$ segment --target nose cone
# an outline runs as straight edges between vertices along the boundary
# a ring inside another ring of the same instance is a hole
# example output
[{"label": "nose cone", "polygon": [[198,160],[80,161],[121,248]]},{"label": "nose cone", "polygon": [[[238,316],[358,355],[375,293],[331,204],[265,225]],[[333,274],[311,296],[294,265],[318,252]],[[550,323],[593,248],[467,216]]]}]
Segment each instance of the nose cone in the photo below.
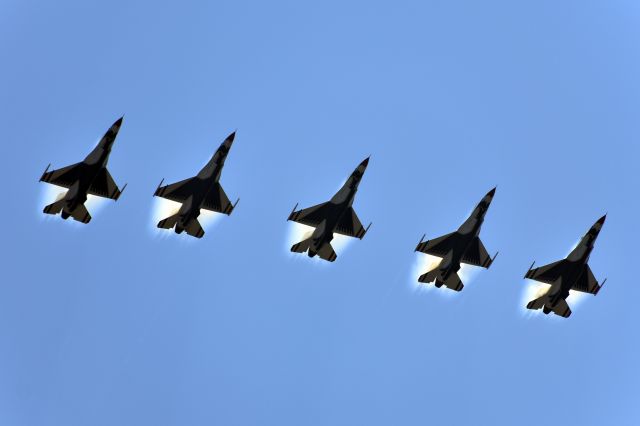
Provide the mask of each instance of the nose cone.
[{"label": "nose cone", "polygon": [[360,163],[356,169],[353,174],[362,176],[364,173],[366,169],[369,162],[369,157],[368,157]]},{"label": "nose cone", "polygon": [[606,214],[600,218],[592,227],[590,231],[591,234],[595,236],[597,236],[599,233],[606,219]]},{"label": "nose cone", "polygon": [[597,232],[599,232],[601,229],[606,219],[606,214],[600,218],[593,226],[592,229]]},{"label": "nose cone", "polygon": [[496,189],[495,187],[487,193],[483,198],[480,203],[484,203],[487,208],[490,203],[491,203],[495,193]]},{"label": "nose cone", "polygon": [[117,133],[119,130],[122,124],[124,116],[123,116],[116,120],[111,127],[111,130]]},{"label": "nose cone", "polygon": [[357,170],[358,172],[363,173],[366,169],[368,165],[370,157],[368,157],[365,159],[358,165]]},{"label": "nose cone", "polygon": [[606,216],[606,214],[600,218],[596,223],[597,224],[601,226],[603,225],[606,219],[607,214]]},{"label": "nose cone", "polygon": [[224,141],[223,144],[227,149],[231,148],[232,145],[235,138],[236,132],[237,131],[233,131]]}]

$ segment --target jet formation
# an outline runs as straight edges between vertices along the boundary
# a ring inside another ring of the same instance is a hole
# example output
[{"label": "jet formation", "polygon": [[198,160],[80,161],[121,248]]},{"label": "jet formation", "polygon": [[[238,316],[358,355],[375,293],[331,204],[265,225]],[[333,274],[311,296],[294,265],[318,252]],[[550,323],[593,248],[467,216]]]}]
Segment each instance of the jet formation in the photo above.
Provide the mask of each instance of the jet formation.
[{"label": "jet formation", "polygon": [[[123,121],[120,117],[107,131],[97,145],[82,162],[49,172],[50,164],[41,176],[40,181],[67,188],[65,195],[43,208],[43,212],[52,215],[60,214],[63,219],[71,218],[85,224],[90,222],[91,216],[84,204],[89,195],[118,200],[127,185],[120,189],[107,169],[107,161]],[[232,213],[239,200],[232,204],[220,183],[221,173],[235,138],[235,131],[224,140],[204,167],[193,177],[164,186],[162,180],[153,195],[182,204],[177,212],[159,221],[157,227],[202,238],[205,233],[198,219],[203,209],[228,215]],[[299,210],[296,205],[286,219],[315,228],[310,236],[294,244],[290,251],[333,262],[338,258],[331,244],[335,234],[361,239],[366,235],[371,225],[363,226],[353,207],[355,197],[369,162],[368,156],[355,169],[344,184],[327,202]],[[434,283],[437,288],[444,286],[458,293],[465,287],[458,274],[462,263],[489,269],[498,253],[491,257],[479,237],[484,219],[496,192],[494,187],[480,201],[471,214],[456,231],[425,242],[423,236],[414,251],[442,258],[437,266],[418,277],[420,283]],[[596,295],[606,280],[599,284],[587,263],[605,220],[606,214],[594,224],[565,259],[534,269],[532,264],[525,278],[551,285],[546,293],[529,302],[526,307],[532,310],[541,310],[546,314],[553,313],[565,318],[572,314],[566,300],[571,290]]]}]

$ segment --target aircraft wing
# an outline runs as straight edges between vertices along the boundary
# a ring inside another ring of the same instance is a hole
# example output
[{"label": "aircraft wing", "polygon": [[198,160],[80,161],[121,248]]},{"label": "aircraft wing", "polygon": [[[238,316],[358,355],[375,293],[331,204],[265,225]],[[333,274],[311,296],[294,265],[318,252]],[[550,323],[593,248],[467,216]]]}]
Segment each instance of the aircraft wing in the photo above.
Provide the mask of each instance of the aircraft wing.
[{"label": "aircraft wing", "polygon": [[358,217],[352,207],[349,207],[345,212],[338,223],[334,232],[344,235],[361,239],[365,236],[366,230],[361,223]]},{"label": "aircraft wing", "polygon": [[106,168],[102,168],[92,183],[88,191],[89,194],[95,195],[101,197],[117,200],[120,196],[121,192],[117,185],[110,174]]},{"label": "aircraft wing", "polygon": [[67,188],[71,187],[80,177],[82,170],[82,163],[75,163],[75,164],[55,170],[48,172],[43,173],[40,180],[48,183]]},{"label": "aircraft wing", "polygon": [[289,216],[288,220],[294,221],[306,225],[316,227],[326,218],[327,213],[328,203],[326,202],[308,208],[292,212]]},{"label": "aircraft wing", "polygon": [[224,190],[218,182],[216,182],[213,188],[209,192],[206,197],[203,203],[202,208],[213,211],[225,214],[230,215],[234,208]]},{"label": "aircraft wing", "polygon": [[444,257],[450,250],[453,246],[455,242],[456,236],[456,232],[453,232],[440,237],[435,239],[424,242],[419,243],[417,247],[416,246],[416,251],[440,257]]},{"label": "aircraft wing", "polygon": [[601,287],[590,268],[586,263],[583,268],[584,268],[580,277],[572,286],[572,290],[593,294],[597,294]]},{"label": "aircraft wing", "polygon": [[465,252],[461,260],[464,263],[485,268],[489,268],[493,260],[492,259],[481,241],[478,237],[475,237],[468,248]]},{"label": "aircraft wing", "polygon": [[526,273],[525,277],[533,280],[549,284],[553,284],[560,276],[563,272],[566,260],[562,260],[543,266],[537,268],[531,269]]},{"label": "aircraft wing", "polygon": [[185,202],[190,195],[192,195],[192,189],[191,184],[194,178],[189,178],[169,185],[167,185],[160,187],[155,191],[154,196],[157,196],[181,203]]}]

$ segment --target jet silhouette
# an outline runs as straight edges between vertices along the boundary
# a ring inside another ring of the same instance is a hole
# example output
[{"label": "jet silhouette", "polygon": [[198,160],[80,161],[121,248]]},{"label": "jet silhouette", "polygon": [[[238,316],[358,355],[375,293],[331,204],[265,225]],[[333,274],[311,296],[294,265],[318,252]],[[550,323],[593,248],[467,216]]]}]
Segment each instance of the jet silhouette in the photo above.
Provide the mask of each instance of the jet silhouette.
[{"label": "jet silhouette", "polygon": [[295,206],[288,219],[305,225],[315,227],[313,234],[307,239],[295,244],[291,248],[291,252],[302,253],[308,250],[308,256],[313,257],[317,255],[322,259],[332,262],[336,260],[337,256],[331,244],[335,233],[362,239],[368,230],[371,224],[365,229],[358,218],[352,206],[360,182],[369,162],[369,157],[361,162],[338,192],[327,202],[297,211]]},{"label": "jet silhouette", "polygon": [[486,194],[466,221],[454,232],[435,239],[423,242],[424,235],[414,250],[442,258],[438,266],[419,277],[418,281],[422,283],[429,283],[435,281],[435,286],[439,288],[443,285],[455,291],[461,291],[464,286],[457,273],[462,263],[489,268],[497,255],[491,258],[480,239],[479,234],[487,211],[494,196],[496,187]]},{"label": "jet silhouette", "polygon": [[98,144],[83,161],[57,170],[49,171],[50,163],[41,177],[41,181],[69,189],[62,198],[46,206],[42,212],[54,215],[60,213],[63,220],[71,217],[75,220],[86,224],[92,219],[84,204],[89,194],[114,200],[119,198],[126,185],[120,190],[114,181],[106,167],[111,150],[122,123],[122,116],[107,131]]},{"label": "jet silhouette", "polygon": [[588,293],[596,295],[607,280],[599,284],[587,263],[594,246],[595,241],[606,219],[606,214],[596,222],[582,238],[578,244],[565,259],[533,269],[534,262],[524,277],[537,281],[552,285],[545,294],[527,303],[527,309],[537,310],[542,308],[545,314],[552,312],[559,316],[567,318],[571,315],[571,311],[566,301],[570,290]]},{"label": "jet silhouette", "polygon": [[179,234],[185,231],[190,235],[201,239],[205,233],[198,219],[202,208],[204,209],[229,215],[234,209],[239,199],[232,205],[219,182],[224,163],[233,143],[235,135],[233,131],[223,142],[206,165],[200,171],[196,176],[162,187],[163,179],[153,195],[168,199],[183,204],[177,213],[162,220],[157,224],[158,228],[168,229],[175,228],[175,232]]}]

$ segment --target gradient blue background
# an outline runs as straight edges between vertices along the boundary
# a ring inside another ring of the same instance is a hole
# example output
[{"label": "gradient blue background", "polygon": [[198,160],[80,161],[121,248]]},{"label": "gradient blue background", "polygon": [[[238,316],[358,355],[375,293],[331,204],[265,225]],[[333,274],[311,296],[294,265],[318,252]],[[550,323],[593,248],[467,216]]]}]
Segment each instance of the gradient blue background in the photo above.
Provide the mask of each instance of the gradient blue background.
[{"label": "gradient blue background", "polygon": [[[4,188],[0,320],[0,424],[12,426],[85,425],[437,425],[512,424],[640,425],[640,384],[638,327],[637,239],[640,88],[640,6],[637,1],[534,1],[254,2],[4,1],[0,7],[1,175]],[[239,130],[221,180],[228,194],[242,199],[231,217],[223,217],[200,241],[159,237],[152,224],[153,192],[162,176],[170,182],[193,176],[229,132]],[[44,186],[36,181],[49,161],[57,168],[80,160],[116,118],[126,115],[108,167],[119,184],[130,183],[119,202],[106,204],[87,227],[43,218]],[[490,252],[501,251],[490,271],[480,271],[459,295],[414,291],[414,247],[422,233],[434,237],[454,230],[493,185],[499,186],[481,235]],[[355,166],[369,154],[373,156],[354,205],[363,222],[375,222],[365,240],[352,242],[333,265],[322,265],[288,253],[286,216],[296,201],[305,207],[328,199]],[[534,258],[540,265],[563,257],[582,234],[605,212],[609,214],[590,263],[597,278],[610,278],[602,293],[582,301],[568,321],[523,313],[523,275]]]}]

